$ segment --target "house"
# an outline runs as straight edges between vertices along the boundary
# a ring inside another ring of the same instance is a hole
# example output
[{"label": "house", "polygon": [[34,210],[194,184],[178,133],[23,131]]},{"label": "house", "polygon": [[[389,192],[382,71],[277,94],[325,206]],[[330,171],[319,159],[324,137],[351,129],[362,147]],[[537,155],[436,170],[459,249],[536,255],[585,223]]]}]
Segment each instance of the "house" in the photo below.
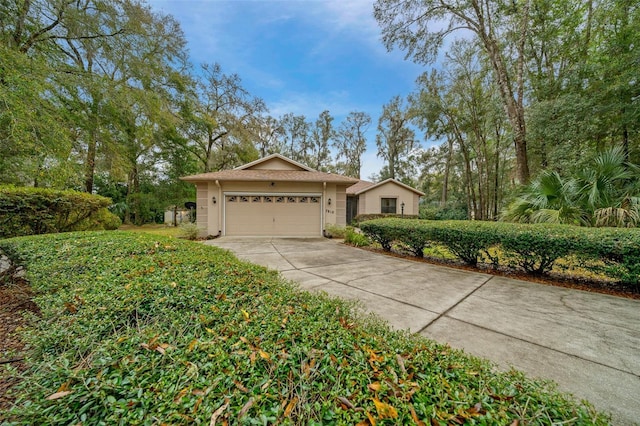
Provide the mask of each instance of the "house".
[{"label": "house", "polygon": [[[197,223],[202,235],[306,237],[321,237],[327,225],[347,225],[347,188],[359,183],[358,179],[330,173],[319,172],[279,154],[273,154],[234,169],[188,176],[180,179],[196,184],[197,190]],[[399,188],[403,191],[388,196],[396,201],[396,210],[401,202],[411,204],[410,212],[417,212],[417,197],[415,202],[405,194],[406,186],[398,182],[389,186],[390,181],[386,181],[381,193],[373,188],[371,194],[366,194],[362,203],[363,210],[370,197]]]},{"label": "house", "polygon": [[394,179],[388,179],[378,183],[361,180],[347,189],[347,223],[351,223],[355,216],[363,214],[395,214],[411,216],[418,216],[419,212],[419,199],[424,193],[400,182]]}]

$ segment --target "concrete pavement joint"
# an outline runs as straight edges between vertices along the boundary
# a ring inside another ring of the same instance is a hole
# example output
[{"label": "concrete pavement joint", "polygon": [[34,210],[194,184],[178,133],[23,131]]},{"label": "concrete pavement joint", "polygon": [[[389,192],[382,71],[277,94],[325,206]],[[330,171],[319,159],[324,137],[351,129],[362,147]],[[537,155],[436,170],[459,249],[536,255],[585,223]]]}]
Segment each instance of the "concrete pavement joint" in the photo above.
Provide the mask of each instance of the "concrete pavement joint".
[{"label": "concrete pavement joint", "polygon": [[[340,282],[319,274],[301,269],[300,270],[323,279],[327,279],[331,282],[358,290],[364,292],[381,297],[388,300],[394,301],[403,305],[413,307],[423,311],[432,313],[437,314],[437,312],[432,311],[418,305],[416,305],[384,295],[354,286],[347,283]],[[312,288],[314,289],[322,286],[326,284],[322,284],[314,287]],[[380,275],[385,275],[384,273]]]},{"label": "concrete pavement joint", "polygon": [[270,243],[275,251],[294,269],[299,269],[294,265],[281,253],[273,242],[273,240],[271,240]]},{"label": "concrete pavement joint", "polygon": [[455,303],[450,307],[441,313],[434,319],[428,323],[421,329],[416,333],[421,333],[460,304],[480,289],[491,280],[495,276],[489,276],[487,279],[474,289]]},{"label": "concrete pavement joint", "polygon": [[[484,330],[523,342],[542,348],[587,362],[602,366],[625,374],[629,374],[640,379],[640,375],[614,366],[608,365],[602,362],[584,358],[574,354],[553,348],[515,336],[495,330],[476,324],[450,316],[447,316],[447,318]],[[417,332],[422,333],[428,326]],[[431,322],[437,321],[435,320]]]}]

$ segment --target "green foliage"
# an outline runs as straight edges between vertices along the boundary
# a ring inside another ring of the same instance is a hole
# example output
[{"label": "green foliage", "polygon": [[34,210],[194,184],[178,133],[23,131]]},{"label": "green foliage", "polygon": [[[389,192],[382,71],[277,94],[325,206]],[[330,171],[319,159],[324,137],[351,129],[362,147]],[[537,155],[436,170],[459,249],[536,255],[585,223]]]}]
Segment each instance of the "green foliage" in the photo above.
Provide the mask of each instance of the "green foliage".
[{"label": "green foliage", "polygon": [[571,420],[583,425],[607,425],[607,419],[591,407],[556,392],[552,386],[529,379],[516,371],[496,372],[494,365],[409,333],[393,331],[373,318],[357,319],[353,304],[323,295],[298,291],[267,269],[239,261],[227,251],[185,241],[151,235],[120,232],[62,234],[1,240],[0,248],[25,266],[42,314],[33,318],[23,335],[30,349],[28,370],[17,393],[16,406],[2,416],[7,422],[18,425],[49,424],[213,424],[214,420],[236,424],[281,424],[285,425],[354,424],[372,419],[381,425],[421,423],[442,424],[470,422],[489,425],[505,425],[526,417],[533,426]]},{"label": "green foliage", "polygon": [[419,218],[427,220],[464,220],[468,219],[468,213],[466,208],[458,206],[434,207],[420,206]]},{"label": "green foliage", "polygon": [[[450,252],[469,265],[475,265],[483,258],[488,258],[495,266],[518,267],[529,273],[537,275],[547,273],[551,270],[557,260],[574,256],[594,264],[604,260],[605,266],[603,270],[596,266],[589,267],[625,284],[640,285],[640,229],[590,228],[553,224],[513,224],[497,222],[465,221],[438,221],[382,219],[363,222],[360,227],[367,236],[378,243],[387,251],[391,249],[393,242],[402,244],[418,256],[422,256],[423,248],[433,244],[443,246]],[[501,256],[491,255],[491,249],[500,249]]]},{"label": "green foliage", "polygon": [[353,220],[353,224],[356,225],[366,221],[385,218],[398,218],[415,219],[419,217],[415,215],[409,215],[405,214],[403,217],[401,214],[383,213],[368,213],[366,214],[360,214],[355,216]]},{"label": "green foliage", "polygon": [[92,224],[99,230],[106,225],[112,227],[115,223],[115,219],[110,217],[105,211],[99,211],[106,208],[111,203],[110,199],[104,197],[73,191],[61,191],[41,188],[0,186],[0,238],[5,238],[17,236],[71,231],[79,228],[88,229],[93,229]]},{"label": "green foliage", "polygon": [[200,230],[197,225],[198,224],[192,223],[181,223],[179,226],[179,230],[178,234],[179,238],[182,238],[190,240],[195,240],[198,238]]},{"label": "green foliage", "polygon": [[502,214],[502,220],[526,223],[554,223],[593,226],[634,227],[640,224],[640,166],[625,161],[625,154],[621,148],[617,147],[606,150],[598,155],[591,166],[567,178],[555,171],[545,171],[529,184],[520,196],[513,201]]},{"label": "green foliage", "polygon": [[329,238],[345,238],[346,231],[346,227],[338,225],[337,225],[330,224],[326,226],[325,232],[325,236]]},{"label": "green foliage", "polygon": [[358,232],[352,227],[347,227],[345,232],[344,241],[346,243],[358,247],[365,247],[370,245],[371,241],[364,235]]},{"label": "green foliage", "polygon": [[87,218],[75,225],[70,230],[74,231],[107,230],[117,230],[122,224],[121,219],[116,215],[112,213],[106,208],[102,208],[97,211]]}]

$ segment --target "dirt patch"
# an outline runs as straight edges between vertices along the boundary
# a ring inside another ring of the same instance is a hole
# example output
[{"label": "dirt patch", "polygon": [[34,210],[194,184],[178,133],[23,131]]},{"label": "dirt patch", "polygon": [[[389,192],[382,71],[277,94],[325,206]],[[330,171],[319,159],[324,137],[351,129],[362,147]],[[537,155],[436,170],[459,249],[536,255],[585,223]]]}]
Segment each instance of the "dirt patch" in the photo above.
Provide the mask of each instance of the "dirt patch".
[{"label": "dirt patch", "polygon": [[581,279],[553,274],[542,276],[534,276],[518,271],[506,271],[493,269],[490,265],[479,264],[478,267],[473,267],[457,261],[448,261],[440,259],[427,257],[421,258],[409,255],[405,253],[391,252],[387,252],[379,248],[365,247],[359,247],[362,249],[382,254],[420,262],[450,267],[464,270],[484,273],[542,284],[569,288],[627,298],[640,300],[640,288],[635,286],[625,286],[615,282]]},{"label": "dirt patch", "polygon": [[25,326],[24,313],[29,311],[38,313],[38,308],[32,300],[33,293],[26,280],[18,279],[5,284],[0,284],[0,412],[10,408],[14,400],[9,390],[19,382],[19,375],[26,370],[26,365],[22,361],[24,345],[16,334],[16,329]]}]

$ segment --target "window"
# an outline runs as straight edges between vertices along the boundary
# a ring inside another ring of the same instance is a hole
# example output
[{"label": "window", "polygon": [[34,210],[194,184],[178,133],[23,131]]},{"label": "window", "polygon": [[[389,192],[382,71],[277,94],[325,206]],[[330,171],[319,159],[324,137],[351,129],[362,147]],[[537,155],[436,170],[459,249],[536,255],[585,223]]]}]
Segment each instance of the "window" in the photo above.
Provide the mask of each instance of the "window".
[{"label": "window", "polygon": [[381,213],[387,213],[396,214],[397,212],[396,203],[397,199],[395,198],[381,198]]}]

